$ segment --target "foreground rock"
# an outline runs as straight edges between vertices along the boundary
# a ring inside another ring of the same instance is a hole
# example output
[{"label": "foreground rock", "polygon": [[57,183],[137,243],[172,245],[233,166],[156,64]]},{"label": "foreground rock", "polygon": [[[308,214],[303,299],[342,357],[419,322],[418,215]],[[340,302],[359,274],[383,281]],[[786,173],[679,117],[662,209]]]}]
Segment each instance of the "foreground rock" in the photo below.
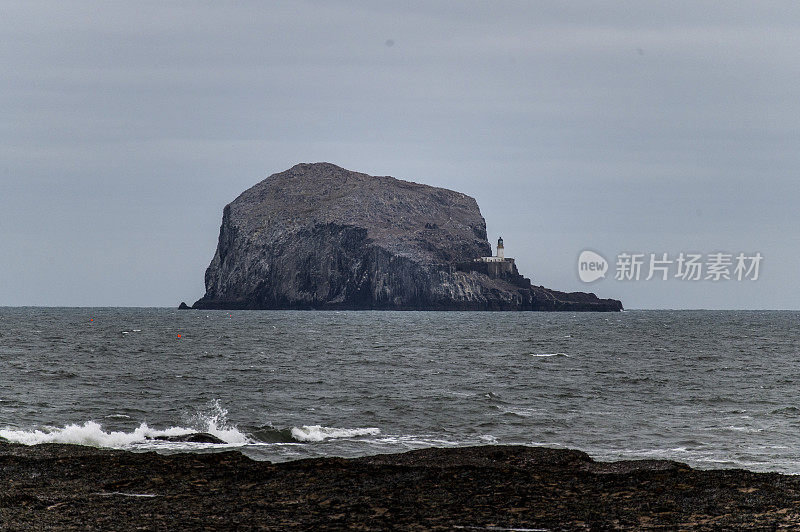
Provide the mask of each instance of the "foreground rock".
[{"label": "foreground rock", "polygon": [[286,171],[271,176],[246,191],[224,209],[217,250],[205,276],[206,295],[192,306],[205,309],[372,309],[433,310],[622,310],[620,301],[599,299],[593,294],[560,292],[533,285],[511,263],[501,272],[474,259],[493,255],[486,234],[486,224],[474,199],[458,192],[386,177],[375,177],[347,170],[328,163],[299,164]]},{"label": "foreground rock", "polygon": [[540,528],[556,530],[610,529],[692,529],[800,527],[800,477],[753,473],[741,470],[699,471],[669,461],[596,462],[580,451],[512,446],[491,446],[454,449],[431,449],[348,460],[332,458],[304,460],[280,464],[253,461],[238,453],[158,455],[54,444],[31,447],[0,443],[0,529],[157,529],[172,530],[195,529],[221,530],[240,529],[374,529],[435,530],[505,528]]},{"label": "foreground rock", "polygon": [[198,433],[193,433],[181,435],[171,435],[173,436],[164,435],[156,436],[150,439],[161,441],[174,442],[202,443],[225,444],[225,441],[211,434],[203,432]]}]

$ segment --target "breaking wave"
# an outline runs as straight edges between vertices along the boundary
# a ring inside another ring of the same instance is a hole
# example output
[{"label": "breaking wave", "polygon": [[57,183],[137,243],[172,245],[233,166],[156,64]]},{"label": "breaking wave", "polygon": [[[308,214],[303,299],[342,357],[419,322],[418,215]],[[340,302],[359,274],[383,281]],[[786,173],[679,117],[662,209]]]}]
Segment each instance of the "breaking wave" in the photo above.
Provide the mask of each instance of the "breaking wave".
[{"label": "breaking wave", "polygon": [[[137,428],[130,432],[116,431],[105,431],[100,423],[88,421],[81,425],[77,424],[71,424],[61,428],[55,427],[47,427],[42,430],[20,430],[6,429],[0,430],[0,437],[10,442],[28,445],[34,445],[46,443],[76,444],[99,447],[124,448],[138,444],[151,443],[158,437],[165,437],[182,436],[197,433],[197,429],[181,427],[172,427],[162,430],[150,428],[146,423],[141,423]],[[201,432],[208,432],[228,444],[241,444],[248,443],[249,439],[235,428],[223,429],[209,427]]]},{"label": "breaking wave", "polygon": [[211,434],[229,445],[239,445],[265,443],[298,443],[319,442],[330,439],[338,439],[380,435],[379,428],[357,428],[353,429],[326,427],[318,425],[297,427],[289,429],[262,429],[254,431],[251,436],[241,432],[236,427],[226,428],[210,426],[202,430],[178,426],[160,430],[149,427],[145,422],[131,432],[104,430],[101,424],[94,421],[88,421],[82,424],[71,424],[64,427],[47,427],[43,429],[30,430],[0,429],[0,437],[12,443],[35,445],[48,443],[74,444],[98,447],[119,448],[128,448],[139,444],[168,445],[162,438],[186,436],[201,432]]},{"label": "breaking wave", "polygon": [[[49,443],[74,444],[97,447],[129,449],[138,446],[174,447],[175,442],[182,447],[197,445],[197,443],[178,439],[170,441],[168,439],[202,433],[212,434],[226,445],[270,444],[291,443],[296,444],[318,442],[330,439],[341,439],[380,435],[379,428],[341,428],[312,425],[280,429],[269,426],[256,427],[251,431],[244,432],[228,421],[227,412],[217,401],[212,401],[210,412],[196,414],[189,426],[174,426],[164,429],[155,429],[143,422],[131,432],[105,430],[102,424],[95,421],[87,421],[82,424],[69,424],[63,427],[44,427],[40,429],[24,430],[7,427],[0,430],[0,439],[19,444],[34,445]],[[210,445],[201,441],[200,445]]]},{"label": "breaking wave", "polygon": [[252,442],[250,438],[227,421],[227,410],[221,407],[217,401],[212,401],[210,413],[198,413],[195,417],[195,427],[186,427],[176,426],[161,430],[152,428],[143,422],[131,432],[104,430],[101,424],[94,421],[87,421],[82,424],[70,424],[63,427],[45,427],[41,430],[19,430],[10,428],[0,429],[0,437],[10,442],[31,445],[47,443],[77,444],[98,447],[124,448],[147,443],[152,444],[157,443],[158,438],[185,436],[201,432],[210,434],[230,445],[240,445]]}]

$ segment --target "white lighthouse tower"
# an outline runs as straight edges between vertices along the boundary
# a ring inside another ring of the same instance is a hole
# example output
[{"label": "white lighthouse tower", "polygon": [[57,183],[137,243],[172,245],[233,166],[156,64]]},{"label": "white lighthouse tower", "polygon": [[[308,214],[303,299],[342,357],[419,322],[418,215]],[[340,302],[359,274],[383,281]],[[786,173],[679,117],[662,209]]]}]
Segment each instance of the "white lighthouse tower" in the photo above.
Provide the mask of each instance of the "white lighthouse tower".
[{"label": "white lighthouse tower", "polygon": [[487,257],[482,257],[474,259],[475,262],[487,263],[485,267],[480,268],[478,271],[485,273],[494,278],[509,274],[516,274],[515,263],[514,258],[505,258],[503,238],[499,237],[497,244],[497,251],[495,256]]}]

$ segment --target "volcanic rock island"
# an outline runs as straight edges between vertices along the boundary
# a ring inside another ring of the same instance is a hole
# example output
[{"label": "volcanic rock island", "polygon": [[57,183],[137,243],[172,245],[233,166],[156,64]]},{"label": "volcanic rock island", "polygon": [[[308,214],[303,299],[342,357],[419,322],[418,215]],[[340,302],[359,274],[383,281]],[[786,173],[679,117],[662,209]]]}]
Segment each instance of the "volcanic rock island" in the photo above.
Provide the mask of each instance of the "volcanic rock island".
[{"label": "volcanic rock island", "polygon": [[205,275],[206,294],[191,307],[198,309],[427,310],[479,310],[622,311],[622,302],[581,292],[565,293],[533,285],[529,279],[519,274],[514,260],[503,256],[502,238],[495,256],[487,239],[486,224],[475,199],[458,192],[383,176],[376,176],[350,171],[329,163],[298,164],[283,172],[274,174],[247,190],[224,208],[217,250]]}]

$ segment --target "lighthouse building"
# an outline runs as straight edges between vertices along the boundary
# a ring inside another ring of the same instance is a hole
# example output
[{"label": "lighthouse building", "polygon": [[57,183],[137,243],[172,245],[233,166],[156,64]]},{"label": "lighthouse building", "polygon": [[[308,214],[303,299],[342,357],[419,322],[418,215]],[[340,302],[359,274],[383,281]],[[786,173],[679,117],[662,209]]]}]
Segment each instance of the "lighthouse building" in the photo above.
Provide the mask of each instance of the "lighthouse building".
[{"label": "lighthouse building", "polygon": [[[493,278],[510,278],[519,280],[524,278],[517,272],[514,259],[505,256],[503,239],[499,238],[497,244],[497,250],[496,255],[476,258],[470,261],[459,262],[451,264],[452,271],[476,272],[483,273]],[[528,284],[529,286],[530,281],[525,280]]]},{"label": "lighthouse building", "polygon": [[514,259],[505,257],[504,245],[502,237],[498,239],[496,255],[488,257],[481,257],[475,260],[475,262],[489,263],[486,265],[487,273],[492,276],[498,276],[507,273],[514,273]]},{"label": "lighthouse building", "polygon": [[511,263],[515,262],[513,258],[506,258],[504,252],[504,246],[502,237],[498,238],[497,250],[497,254],[494,256],[486,257],[482,257],[476,260],[483,262],[501,262],[510,261]]}]

